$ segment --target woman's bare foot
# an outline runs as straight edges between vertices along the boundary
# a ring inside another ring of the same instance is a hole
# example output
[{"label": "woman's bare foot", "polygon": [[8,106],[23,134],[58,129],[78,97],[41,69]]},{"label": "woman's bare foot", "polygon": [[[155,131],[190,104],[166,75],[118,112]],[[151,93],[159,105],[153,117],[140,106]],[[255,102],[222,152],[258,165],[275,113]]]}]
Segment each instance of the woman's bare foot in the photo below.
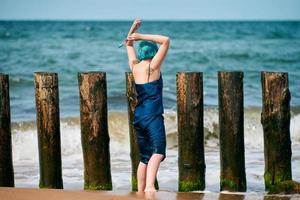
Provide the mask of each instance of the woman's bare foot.
[{"label": "woman's bare foot", "polygon": [[156,192],[158,191],[154,188],[145,188],[144,192]]},{"label": "woman's bare foot", "polygon": [[145,191],[144,194],[145,194],[144,198],[147,199],[156,199],[156,190],[152,191]]}]

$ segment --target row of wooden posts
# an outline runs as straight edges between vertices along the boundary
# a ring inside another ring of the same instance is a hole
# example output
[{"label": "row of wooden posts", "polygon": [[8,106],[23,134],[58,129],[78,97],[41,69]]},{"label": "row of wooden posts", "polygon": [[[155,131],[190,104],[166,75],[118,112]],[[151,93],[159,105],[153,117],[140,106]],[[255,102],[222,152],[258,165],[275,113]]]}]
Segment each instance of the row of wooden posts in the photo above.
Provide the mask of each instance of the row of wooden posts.
[{"label": "row of wooden posts", "polygon": [[[110,139],[108,131],[107,112],[107,88],[105,72],[87,72],[78,74],[80,101],[80,115],[81,137],[84,165],[84,189],[91,189],[112,190],[109,144]],[[178,190],[182,191],[205,190],[205,173],[203,115],[203,74],[199,72],[177,72],[176,76],[177,96],[178,142],[178,167],[179,171]],[[261,77],[263,99],[261,123],[263,127],[265,166],[264,178],[266,191],[281,182],[292,179],[291,164],[290,115],[290,94],[288,86],[288,73],[262,72]],[[246,181],[244,147],[244,117],[243,72],[218,72],[220,162],[221,167],[220,180],[220,190],[246,191]],[[41,72],[34,73],[35,81],[35,91],[36,105],[40,176],[39,188],[63,188],[61,156],[59,98],[58,78],[57,73]],[[7,186],[14,187],[14,173],[12,159],[12,151],[9,91],[9,78],[7,74],[0,74],[0,186]],[[135,135],[135,130],[132,124],[134,111],[137,102],[133,76],[131,72],[125,72],[130,142],[130,154],[132,166],[132,190],[137,191],[137,179],[136,174],[139,161],[139,152]]]}]

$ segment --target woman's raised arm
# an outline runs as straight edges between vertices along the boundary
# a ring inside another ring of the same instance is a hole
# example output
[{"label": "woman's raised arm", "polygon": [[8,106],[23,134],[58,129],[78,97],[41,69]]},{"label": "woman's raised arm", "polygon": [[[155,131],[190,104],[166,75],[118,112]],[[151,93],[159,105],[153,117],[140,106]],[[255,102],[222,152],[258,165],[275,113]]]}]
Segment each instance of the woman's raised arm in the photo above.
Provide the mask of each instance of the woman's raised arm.
[{"label": "woman's raised arm", "polygon": [[[133,45],[133,41],[127,40],[126,41],[126,46],[128,58],[128,63],[131,69],[132,72],[133,66],[134,65],[138,62],[137,59],[135,50]],[[134,21],[128,33],[127,38],[131,35],[139,28],[141,24],[141,20],[138,19]]]}]

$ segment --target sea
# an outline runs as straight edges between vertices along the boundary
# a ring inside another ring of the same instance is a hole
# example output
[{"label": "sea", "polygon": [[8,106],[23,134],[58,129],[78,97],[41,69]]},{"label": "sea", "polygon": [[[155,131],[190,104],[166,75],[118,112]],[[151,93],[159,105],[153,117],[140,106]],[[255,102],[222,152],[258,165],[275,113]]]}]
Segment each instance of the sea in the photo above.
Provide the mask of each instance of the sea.
[{"label": "sea", "polygon": [[[117,48],[126,36],[132,22],[128,21],[0,21],[0,73],[9,74],[13,160],[16,187],[29,187],[38,188],[39,178],[39,168],[34,81],[34,72],[58,72],[59,86],[62,166],[63,182],[64,188],[75,189],[83,189],[83,161],[79,117],[79,98],[78,73],[90,71],[106,71],[108,104],[108,120],[110,140],[111,167],[113,190],[131,190],[131,170],[128,120],[126,94],[125,73],[130,71],[125,47]],[[260,121],[262,102],[261,71],[287,72],[289,76],[289,86],[291,94],[291,123],[290,128],[292,144],[292,175],[294,180],[300,181],[300,21],[144,21],[138,32],[149,34],[162,34],[170,37],[170,48],[167,56],[161,67],[163,82],[163,98],[165,122],[167,138],[167,158],[161,163],[157,177],[161,189],[178,192],[178,164],[176,88],[176,72],[203,72],[204,96],[204,117],[206,180],[206,192],[220,192],[220,164],[218,130],[218,83],[217,76],[219,71],[244,71],[244,106],[245,157],[247,184],[247,193],[265,194],[263,177],[264,169],[263,133]]]}]

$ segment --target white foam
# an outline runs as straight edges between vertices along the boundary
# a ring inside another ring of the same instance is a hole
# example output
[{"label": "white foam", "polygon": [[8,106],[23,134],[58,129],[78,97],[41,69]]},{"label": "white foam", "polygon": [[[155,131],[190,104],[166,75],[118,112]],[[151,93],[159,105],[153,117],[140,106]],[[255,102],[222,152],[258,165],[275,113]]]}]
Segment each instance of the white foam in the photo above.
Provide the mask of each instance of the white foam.
[{"label": "white foam", "polygon": [[300,143],[300,114],[299,114],[297,115],[296,115],[291,118],[290,129],[291,135],[292,145],[299,145]]}]

